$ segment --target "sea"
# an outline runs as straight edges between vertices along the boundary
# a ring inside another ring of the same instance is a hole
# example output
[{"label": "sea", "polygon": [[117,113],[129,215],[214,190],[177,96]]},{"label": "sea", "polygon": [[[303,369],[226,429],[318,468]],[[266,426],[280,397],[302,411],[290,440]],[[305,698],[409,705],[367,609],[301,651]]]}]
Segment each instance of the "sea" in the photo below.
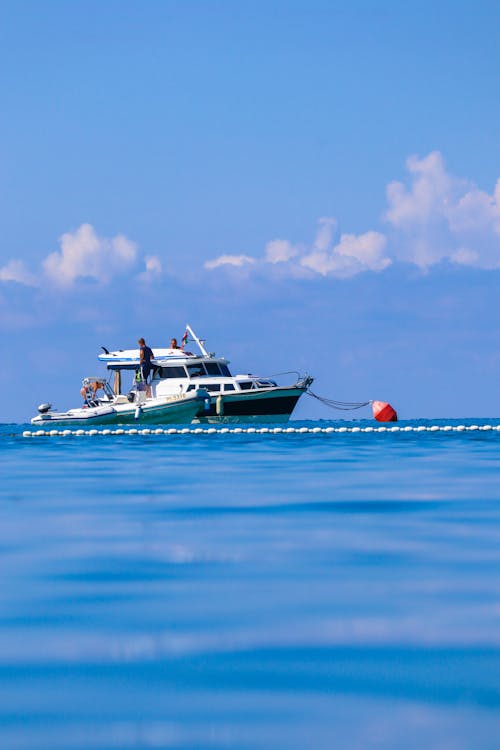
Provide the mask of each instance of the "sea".
[{"label": "sea", "polygon": [[[0,749],[5,750],[90,750],[160,748],[396,748],[429,750],[500,748],[500,431],[490,429],[407,432],[225,433],[22,437],[29,425],[0,425]],[[497,426],[500,420],[416,420],[399,426]],[[290,422],[294,427],[366,426],[375,422]]]}]

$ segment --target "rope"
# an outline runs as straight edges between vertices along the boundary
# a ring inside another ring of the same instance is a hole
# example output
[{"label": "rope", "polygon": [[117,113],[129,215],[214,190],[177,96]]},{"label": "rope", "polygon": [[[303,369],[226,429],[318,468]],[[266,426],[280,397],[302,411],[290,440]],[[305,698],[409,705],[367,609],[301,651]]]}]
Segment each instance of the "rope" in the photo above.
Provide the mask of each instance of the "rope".
[{"label": "rope", "polygon": [[366,406],[372,403],[371,401],[363,402],[344,402],[326,398],[318,395],[309,389],[305,392],[309,395],[322,403],[328,407],[338,410],[345,411],[355,410]]}]

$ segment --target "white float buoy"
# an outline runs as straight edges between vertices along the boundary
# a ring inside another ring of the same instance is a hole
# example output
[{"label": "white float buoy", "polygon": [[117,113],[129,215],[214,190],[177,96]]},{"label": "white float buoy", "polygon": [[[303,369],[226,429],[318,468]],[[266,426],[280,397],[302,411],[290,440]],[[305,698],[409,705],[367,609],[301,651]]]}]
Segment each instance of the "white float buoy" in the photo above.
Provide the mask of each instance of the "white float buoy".
[{"label": "white float buoy", "polygon": [[485,425],[431,425],[379,427],[348,427],[344,426],[336,427],[275,427],[247,428],[235,427],[231,428],[223,427],[219,429],[212,427],[205,429],[199,427],[194,429],[186,428],[178,429],[173,427],[168,429],[159,428],[155,429],[145,428],[140,430],[136,428],[111,430],[107,428],[100,430],[94,429],[86,430],[82,429],[74,430],[67,429],[61,430],[53,429],[49,430],[23,431],[21,436],[26,437],[87,436],[132,435],[150,435],[201,434],[205,435],[224,434],[325,434],[340,433],[381,433],[388,432],[392,433],[405,432],[451,432],[500,431],[500,425],[483,424]]}]

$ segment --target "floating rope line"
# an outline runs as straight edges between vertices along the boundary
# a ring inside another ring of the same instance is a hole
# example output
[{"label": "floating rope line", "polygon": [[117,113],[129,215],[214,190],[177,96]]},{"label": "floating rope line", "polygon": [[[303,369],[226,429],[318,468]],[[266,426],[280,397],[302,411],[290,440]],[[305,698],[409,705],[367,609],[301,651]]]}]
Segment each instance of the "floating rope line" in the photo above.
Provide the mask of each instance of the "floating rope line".
[{"label": "floating rope line", "polygon": [[370,405],[373,401],[359,402],[346,402],[338,401],[317,395],[309,389],[305,392],[310,396],[319,401],[325,405],[331,408],[338,410],[347,411],[354,410]]},{"label": "floating rope line", "polygon": [[245,428],[191,428],[120,429],[60,430],[48,430],[24,431],[21,435],[25,438],[50,437],[117,436],[128,436],[193,435],[197,436],[204,435],[250,434],[254,435],[285,434],[313,434],[317,435],[351,433],[413,433],[460,432],[493,431],[500,432],[500,424],[496,425],[484,424],[486,425],[433,425],[378,427],[328,427],[324,428],[316,427],[311,428],[305,427],[295,428],[291,427],[257,428],[253,427]]}]

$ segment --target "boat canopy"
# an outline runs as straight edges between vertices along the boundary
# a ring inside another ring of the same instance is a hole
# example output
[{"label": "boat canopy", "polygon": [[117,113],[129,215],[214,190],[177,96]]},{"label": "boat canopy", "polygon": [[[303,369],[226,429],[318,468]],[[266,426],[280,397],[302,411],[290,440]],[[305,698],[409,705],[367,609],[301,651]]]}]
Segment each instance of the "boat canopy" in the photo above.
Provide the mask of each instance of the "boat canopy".
[{"label": "boat canopy", "polygon": [[[210,364],[213,363],[221,366],[221,368],[227,367],[229,360],[222,357],[202,357],[191,354],[188,358],[185,354],[181,357],[156,357],[150,361],[153,368],[178,368],[184,366],[188,367],[188,372],[193,368],[204,363],[207,365],[207,369],[210,370]],[[121,370],[137,370],[140,366],[139,356],[133,358],[107,360],[106,364],[108,370],[114,371]]]},{"label": "boat canopy", "polygon": [[[229,361],[222,357],[215,357],[215,355],[207,352],[204,346],[204,341],[198,338],[188,324],[186,327],[201,353],[196,354],[181,348],[162,348],[152,347],[154,358],[150,361],[154,367],[167,367],[170,365],[186,365],[191,364],[197,361],[212,361],[227,365]],[[135,349],[110,351],[104,349],[104,353],[98,354],[98,360],[106,365],[108,370],[136,370],[140,365],[140,350],[136,347]]]}]

